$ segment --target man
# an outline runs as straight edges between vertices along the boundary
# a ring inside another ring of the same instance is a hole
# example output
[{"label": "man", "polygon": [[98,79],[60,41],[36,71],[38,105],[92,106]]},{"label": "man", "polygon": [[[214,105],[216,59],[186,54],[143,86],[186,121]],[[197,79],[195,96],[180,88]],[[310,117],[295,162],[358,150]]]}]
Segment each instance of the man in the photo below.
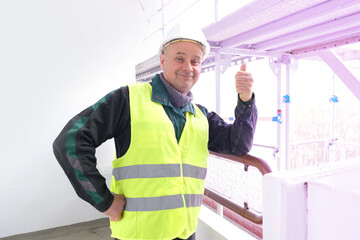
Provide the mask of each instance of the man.
[{"label": "man", "polygon": [[[181,34],[166,40],[160,47],[160,64],[163,72],[153,77],[151,83],[135,84],[123,87],[110,93],[92,106],[86,109],[70,120],[55,141],[53,145],[55,155],[79,196],[110,218],[112,237],[124,240],[146,239],[163,240],[180,239],[194,239],[202,198],[208,153],[208,149],[216,152],[241,155],[247,153],[251,147],[257,119],[257,112],[252,91],[253,80],[251,74],[246,72],[246,66],[242,65],[235,77],[235,83],[238,101],[235,111],[235,120],[233,124],[227,124],[216,114],[199,105],[192,104],[191,89],[199,79],[202,63],[209,51],[209,46],[202,32],[194,35]],[[109,138],[115,138],[116,158],[113,162],[113,174],[111,184],[111,192],[107,187],[105,181],[96,168],[95,149]]]}]

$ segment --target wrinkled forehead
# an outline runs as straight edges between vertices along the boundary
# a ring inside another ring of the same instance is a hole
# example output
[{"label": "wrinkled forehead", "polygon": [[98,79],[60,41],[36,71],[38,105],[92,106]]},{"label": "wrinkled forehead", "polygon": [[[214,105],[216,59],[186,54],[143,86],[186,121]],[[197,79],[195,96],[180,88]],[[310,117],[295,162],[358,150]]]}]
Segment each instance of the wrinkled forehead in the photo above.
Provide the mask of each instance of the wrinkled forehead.
[{"label": "wrinkled forehead", "polygon": [[204,54],[204,53],[201,47],[197,43],[185,41],[177,41],[179,42],[175,42],[169,45],[164,49],[164,53],[174,55],[178,55],[176,54],[194,57],[202,58]]}]

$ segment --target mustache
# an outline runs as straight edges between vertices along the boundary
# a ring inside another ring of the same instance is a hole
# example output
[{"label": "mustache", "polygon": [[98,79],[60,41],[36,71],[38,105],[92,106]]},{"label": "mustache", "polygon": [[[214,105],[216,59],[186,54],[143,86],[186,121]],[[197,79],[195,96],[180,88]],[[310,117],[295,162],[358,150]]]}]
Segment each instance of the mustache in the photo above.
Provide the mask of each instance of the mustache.
[{"label": "mustache", "polygon": [[179,71],[177,71],[176,74],[188,77],[194,77],[195,76],[193,72]]}]

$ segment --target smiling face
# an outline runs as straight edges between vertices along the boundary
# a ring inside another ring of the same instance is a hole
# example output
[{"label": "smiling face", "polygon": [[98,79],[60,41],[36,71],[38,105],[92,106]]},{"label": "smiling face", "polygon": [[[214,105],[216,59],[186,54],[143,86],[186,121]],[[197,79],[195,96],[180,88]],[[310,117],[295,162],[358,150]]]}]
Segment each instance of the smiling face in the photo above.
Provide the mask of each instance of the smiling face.
[{"label": "smiling face", "polygon": [[165,48],[164,54],[160,54],[160,65],[163,71],[164,77],[167,82],[173,87],[180,92],[184,94],[187,94],[198,80],[200,75],[203,52],[199,45],[191,42],[179,42],[173,43]]}]

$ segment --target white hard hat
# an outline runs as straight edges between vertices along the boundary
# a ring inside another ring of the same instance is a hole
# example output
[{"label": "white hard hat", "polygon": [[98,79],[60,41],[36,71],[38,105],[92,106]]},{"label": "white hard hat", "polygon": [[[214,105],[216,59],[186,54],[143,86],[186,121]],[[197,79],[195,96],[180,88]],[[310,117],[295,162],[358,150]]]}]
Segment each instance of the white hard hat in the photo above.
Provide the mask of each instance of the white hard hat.
[{"label": "white hard hat", "polygon": [[199,45],[203,51],[204,53],[202,61],[203,60],[205,60],[208,55],[210,51],[210,46],[206,39],[206,38],[201,28],[198,28],[190,26],[181,26],[177,24],[167,33],[159,49],[160,53],[164,53],[165,48],[171,44],[177,42],[182,41],[186,41],[195,43]]}]

